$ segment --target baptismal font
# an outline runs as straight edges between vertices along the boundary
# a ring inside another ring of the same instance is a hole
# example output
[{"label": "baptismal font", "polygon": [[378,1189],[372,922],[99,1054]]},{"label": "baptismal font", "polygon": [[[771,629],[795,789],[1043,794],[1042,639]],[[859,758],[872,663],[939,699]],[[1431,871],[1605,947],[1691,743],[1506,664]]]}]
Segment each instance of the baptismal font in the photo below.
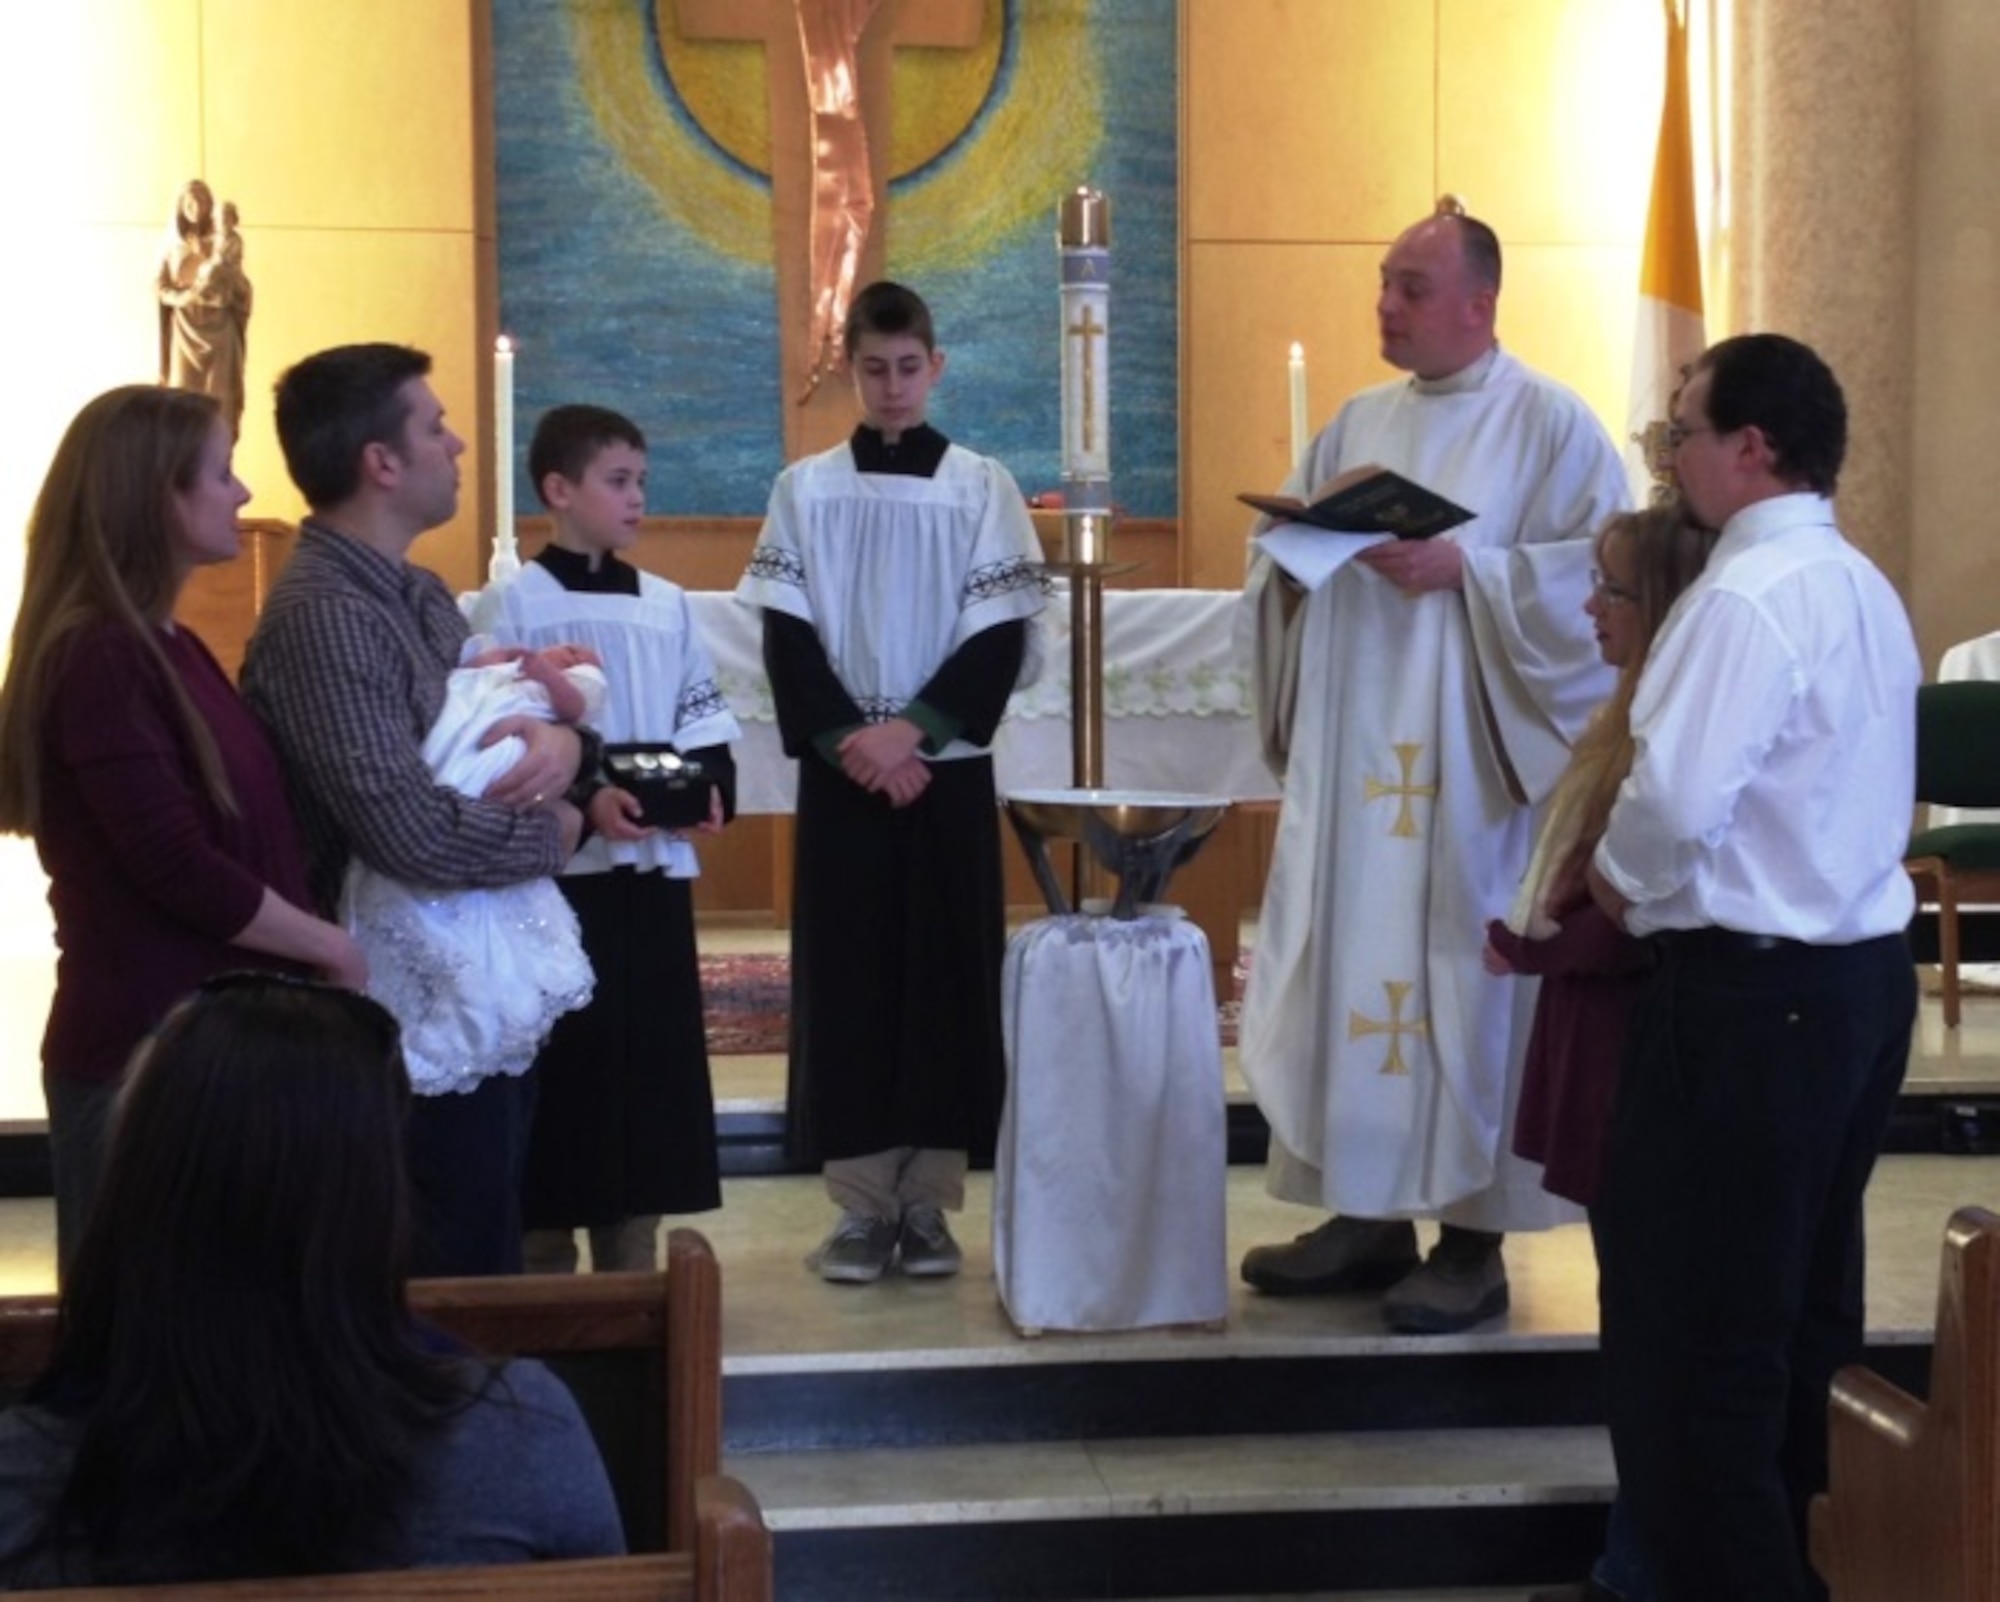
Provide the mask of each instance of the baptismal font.
[{"label": "baptismal font", "polygon": [[[1071,615],[1072,788],[1008,792],[1004,804],[1052,914],[1023,926],[1008,943],[1001,990],[1009,1082],[993,1176],[994,1271],[1002,1305],[1020,1333],[1126,1330],[1167,1325],[1220,1326],[1229,1308],[1225,1232],[1226,1112],[1210,950],[1202,930],[1163,900],[1169,880],[1225,815],[1225,797],[1105,789],[1102,615],[1113,511],[1109,454],[1110,212],[1104,194],[1081,188],[1060,203],[1064,555],[1051,569],[1067,578]],[[1080,841],[1076,895],[1067,897],[1047,854],[1049,840]],[[1083,898],[1085,851],[1117,883],[1108,901]]]}]

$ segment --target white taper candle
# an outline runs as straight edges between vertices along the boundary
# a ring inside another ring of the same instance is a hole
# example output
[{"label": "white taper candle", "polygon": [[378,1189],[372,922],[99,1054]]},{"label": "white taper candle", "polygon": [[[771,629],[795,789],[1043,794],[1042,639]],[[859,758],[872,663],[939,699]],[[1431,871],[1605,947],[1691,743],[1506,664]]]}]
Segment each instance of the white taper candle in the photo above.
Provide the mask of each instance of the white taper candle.
[{"label": "white taper candle", "polygon": [[514,504],[514,469],[512,456],[514,429],[514,347],[509,337],[503,334],[496,339],[494,361],[494,431],[495,535],[488,576],[496,582],[513,577],[519,570]]},{"label": "white taper candle", "polygon": [[1303,460],[1309,440],[1309,423],[1304,349],[1301,343],[1293,342],[1290,347],[1288,366],[1290,419],[1290,459],[1294,467]]}]

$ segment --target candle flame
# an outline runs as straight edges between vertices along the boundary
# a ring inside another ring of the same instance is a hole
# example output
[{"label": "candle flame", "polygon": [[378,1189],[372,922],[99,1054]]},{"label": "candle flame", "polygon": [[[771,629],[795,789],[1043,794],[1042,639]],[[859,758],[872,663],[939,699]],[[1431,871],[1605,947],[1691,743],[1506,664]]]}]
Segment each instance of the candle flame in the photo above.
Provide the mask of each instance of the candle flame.
[{"label": "candle flame", "polygon": [[1294,361],[1302,361],[1304,356],[1304,349],[1302,343],[1295,341],[1290,344],[1290,358]]},{"label": "candle flame", "polygon": [[496,354],[504,355],[513,353],[514,345],[509,336],[502,334],[496,338],[495,347]]}]

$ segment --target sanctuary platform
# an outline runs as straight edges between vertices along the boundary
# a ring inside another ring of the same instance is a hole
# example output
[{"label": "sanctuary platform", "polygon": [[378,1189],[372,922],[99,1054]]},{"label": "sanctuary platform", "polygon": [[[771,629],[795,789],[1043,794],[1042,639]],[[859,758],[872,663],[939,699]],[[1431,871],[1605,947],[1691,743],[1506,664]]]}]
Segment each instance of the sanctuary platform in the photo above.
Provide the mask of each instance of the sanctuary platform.
[{"label": "sanctuary platform", "polygon": [[[710,1237],[724,1266],[725,1466],[754,1490],[776,1535],[780,1598],[1306,1597],[1519,1602],[1534,1588],[1580,1578],[1597,1544],[1613,1481],[1598,1392],[1594,1263],[1581,1226],[1508,1241],[1513,1311],[1460,1337],[1390,1337],[1371,1298],[1270,1299],[1233,1282],[1223,1329],[1020,1339],[1002,1313],[992,1271],[989,1176],[973,1175],[967,1211],[955,1223],[967,1260],[957,1279],[828,1286],[802,1265],[832,1217],[814,1176],[740,1173],[727,1179],[722,1210],[685,1219]],[[1955,1037],[1926,998],[1897,1136],[1903,1150],[1884,1158],[1869,1196],[1869,1360],[1907,1388],[1925,1390],[1943,1226],[1959,1204],[2000,1205],[2000,1158],[1984,1153],[2000,1091],[2000,997],[1974,994]],[[52,1283],[52,1220],[47,1199],[0,1200],[0,1292],[45,1289]],[[1311,1227],[1314,1217],[1266,1197],[1258,1166],[1239,1161],[1227,1179],[1228,1255]],[[726,1056],[714,1065],[724,1126],[767,1125],[778,1116],[784,1066],[774,1056]],[[783,938],[764,931],[703,931],[708,949],[768,949]]]}]

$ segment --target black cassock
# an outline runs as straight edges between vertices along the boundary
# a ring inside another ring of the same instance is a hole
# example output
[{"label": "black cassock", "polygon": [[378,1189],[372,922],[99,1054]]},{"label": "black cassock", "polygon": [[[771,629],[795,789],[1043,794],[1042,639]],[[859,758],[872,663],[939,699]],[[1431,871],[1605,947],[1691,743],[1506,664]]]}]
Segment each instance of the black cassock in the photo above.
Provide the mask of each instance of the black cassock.
[{"label": "black cassock", "polygon": [[[902,810],[853,783],[820,753],[814,740],[866,720],[836,674],[812,625],[783,613],[765,610],[765,655],[785,750],[800,759],[794,888],[787,1147],[794,1160],[814,1164],[906,1146],[968,1151],[975,1162],[991,1161],[1005,1085],[999,997],[1005,938],[1000,832],[990,756],[934,762],[928,789]],[[936,668],[915,699],[960,724],[960,737],[976,746],[990,743],[1023,665],[1027,624],[1005,620],[967,639]],[[887,454],[864,428],[855,440],[862,470],[930,476],[943,452],[943,437],[928,429]]]}]

